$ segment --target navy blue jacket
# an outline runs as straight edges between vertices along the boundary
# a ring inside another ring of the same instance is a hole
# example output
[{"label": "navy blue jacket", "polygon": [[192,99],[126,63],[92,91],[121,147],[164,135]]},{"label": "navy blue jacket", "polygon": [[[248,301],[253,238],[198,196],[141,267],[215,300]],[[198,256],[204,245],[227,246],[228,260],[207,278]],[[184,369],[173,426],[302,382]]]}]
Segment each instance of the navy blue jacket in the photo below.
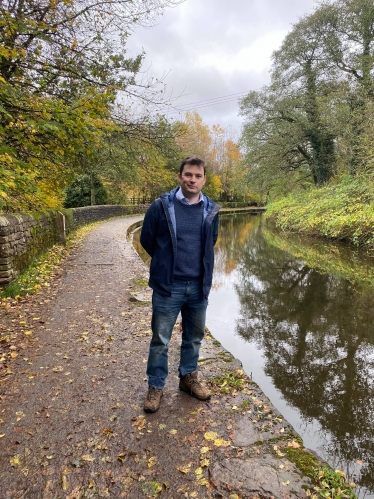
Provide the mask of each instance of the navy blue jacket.
[{"label": "navy blue jacket", "polygon": [[[150,205],[145,215],[141,232],[140,241],[143,247],[152,258],[150,269],[149,287],[166,297],[171,295],[177,251],[176,224],[174,206],[174,199],[178,188],[162,195]],[[218,235],[218,213],[220,206],[203,194],[204,209],[202,233],[203,257],[203,294],[207,298],[211,289],[214,263],[214,248]]]}]

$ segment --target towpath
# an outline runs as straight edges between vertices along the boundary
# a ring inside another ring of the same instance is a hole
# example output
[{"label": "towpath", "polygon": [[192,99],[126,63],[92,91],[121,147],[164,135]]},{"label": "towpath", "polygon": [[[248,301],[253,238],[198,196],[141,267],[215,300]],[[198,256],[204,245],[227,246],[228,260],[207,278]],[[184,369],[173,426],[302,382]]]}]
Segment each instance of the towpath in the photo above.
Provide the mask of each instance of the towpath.
[{"label": "towpath", "polygon": [[63,264],[62,273],[51,286],[23,303],[22,313],[17,316],[11,306],[1,308],[1,316],[21,332],[13,338],[5,376],[0,385],[0,498],[5,499],[36,499],[137,498],[156,497],[172,499],[181,498],[300,498],[305,496],[304,486],[310,483],[288,459],[290,451],[301,447],[291,428],[252,381],[246,377],[239,363],[208,333],[201,352],[200,373],[207,380],[213,395],[209,402],[201,402],[178,390],[177,372],[180,330],[176,325],[170,349],[170,372],[160,410],[154,414],[143,414],[142,405],[146,390],[145,367],[150,337],[150,290],[144,285],[147,269],[126,237],[127,228],[142,217],[132,217],[112,220],[95,227]]}]

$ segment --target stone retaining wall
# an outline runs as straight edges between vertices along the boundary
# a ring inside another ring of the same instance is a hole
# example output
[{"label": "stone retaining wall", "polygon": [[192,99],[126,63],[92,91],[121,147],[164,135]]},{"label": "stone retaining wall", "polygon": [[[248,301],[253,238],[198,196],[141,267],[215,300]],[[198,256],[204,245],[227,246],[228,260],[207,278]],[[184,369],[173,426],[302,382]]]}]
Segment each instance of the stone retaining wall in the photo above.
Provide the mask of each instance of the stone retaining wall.
[{"label": "stone retaining wall", "polygon": [[123,216],[138,213],[144,213],[149,205],[127,206],[108,205],[77,208],[64,210],[60,212],[52,211],[30,215],[31,214],[4,215],[0,216],[0,286],[7,285],[34,260],[34,258],[54,244],[60,242],[64,243],[67,233],[80,226],[96,221],[104,220],[114,216]]}]

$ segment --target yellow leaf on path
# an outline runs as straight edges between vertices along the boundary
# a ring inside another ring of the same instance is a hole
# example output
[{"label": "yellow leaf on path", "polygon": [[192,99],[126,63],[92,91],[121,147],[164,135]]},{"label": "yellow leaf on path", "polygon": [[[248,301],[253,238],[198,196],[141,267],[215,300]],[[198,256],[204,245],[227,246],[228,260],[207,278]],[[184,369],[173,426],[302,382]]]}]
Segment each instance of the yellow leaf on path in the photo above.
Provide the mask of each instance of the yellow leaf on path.
[{"label": "yellow leaf on path", "polygon": [[177,430],[175,429],[173,429],[169,431],[169,433],[175,435],[173,434],[177,434]]},{"label": "yellow leaf on path", "polygon": [[182,466],[177,466],[176,469],[181,472],[185,474],[190,472],[191,471],[191,467],[192,463],[191,462],[186,465]]},{"label": "yellow leaf on path", "polygon": [[14,352],[11,352],[11,358],[15,358],[18,357],[18,353]]},{"label": "yellow leaf on path", "polygon": [[203,447],[200,449],[200,453],[203,454],[207,453],[210,449],[208,448],[210,447]]},{"label": "yellow leaf on path", "polygon": [[284,433],[285,429],[284,431],[284,428],[281,428],[280,431],[280,433]]},{"label": "yellow leaf on path", "polygon": [[195,473],[198,477],[203,474],[203,471],[201,467],[200,467],[196,469],[195,472]]},{"label": "yellow leaf on path", "polygon": [[288,442],[288,447],[299,448],[302,446],[297,442],[293,440],[292,442]]},{"label": "yellow leaf on path", "polygon": [[62,477],[62,488],[65,492],[66,491],[69,489],[70,485],[67,478],[65,474],[63,474]]},{"label": "yellow leaf on path", "polygon": [[82,460],[89,462],[91,462],[95,460],[95,457],[93,457],[89,455],[83,455],[82,458]]},{"label": "yellow leaf on path", "polygon": [[3,438],[5,435],[6,434],[0,434],[0,438]]},{"label": "yellow leaf on path", "polygon": [[210,463],[210,460],[206,458],[202,459],[200,461],[200,466],[203,467],[208,467]]},{"label": "yellow leaf on path", "polygon": [[133,426],[137,426],[139,431],[143,429],[146,425],[147,421],[145,417],[146,416],[140,415],[134,420],[133,425]]},{"label": "yellow leaf on path", "polygon": [[214,445],[218,447],[226,447],[230,446],[230,442],[229,441],[225,441],[223,438],[219,438],[219,439],[214,440]]},{"label": "yellow leaf on path", "polygon": [[217,433],[213,432],[207,432],[204,434],[204,438],[209,441],[210,440],[215,440],[217,437]]},{"label": "yellow leaf on path", "polygon": [[151,457],[148,461],[148,467],[152,467],[156,465],[157,463],[157,458],[155,457]]},{"label": "yellow leaf on path", "polygon": [[33,331],[31,330],[27,330],[29,331],[24,331],[24,334],[27,335],[32,335],[33,333]]},{"label": "yellow leaf on path", "polygon": [[288,481],[282,482],[282,485],[287,486],[290,484],[290,480],[286,480]]},{"label": "yellow leaf on path", "polygon": [[21,464],[20,457],[19,455],[16,455],[11,458],[10,457],[10,462],[11,466],[15,467],[20,465]]}]

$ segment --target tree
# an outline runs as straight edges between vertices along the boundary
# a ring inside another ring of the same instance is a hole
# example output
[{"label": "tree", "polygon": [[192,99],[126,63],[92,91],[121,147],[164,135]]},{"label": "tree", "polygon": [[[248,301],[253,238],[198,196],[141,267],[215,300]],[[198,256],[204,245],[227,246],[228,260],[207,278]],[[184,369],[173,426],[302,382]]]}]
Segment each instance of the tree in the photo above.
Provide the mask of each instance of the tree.
[{"label": "tree", "polygon": [[[101,180],[97,177],[86,175],[78,176],[73,183],[66,187],[65,191],[66,195],[64,202],[64,207],[68,208],[88,206],[96,204],[99,205],[103,205],[107,203],[108,194]],[[94,191],[94,198],[92,194]]]},{"label": "tree", "polygon": [[149,24],[165,6],[177,3],[172,0],[110,0],[103,2],[92,0],[44,0],[36,3],[32,0],[4,0],[0,7],[0,35],[2,44],[0,52],[0,207],[6,203],[8,209],[33,208],[46,204],[46,191],[52,192],[57,204],[62,187],[79,168],[79,157],[89,156],[101,146],[103,135],[117,127],[111,119],[114,101],[118,92],[125,92],[129,97],[152,98],[147,92],[152,85],[146,82],[138,82],[136,78],[142,59],[142,54],[134,58],[127,57],[124,47],[128,36],[135,25],[142,23]]}]

